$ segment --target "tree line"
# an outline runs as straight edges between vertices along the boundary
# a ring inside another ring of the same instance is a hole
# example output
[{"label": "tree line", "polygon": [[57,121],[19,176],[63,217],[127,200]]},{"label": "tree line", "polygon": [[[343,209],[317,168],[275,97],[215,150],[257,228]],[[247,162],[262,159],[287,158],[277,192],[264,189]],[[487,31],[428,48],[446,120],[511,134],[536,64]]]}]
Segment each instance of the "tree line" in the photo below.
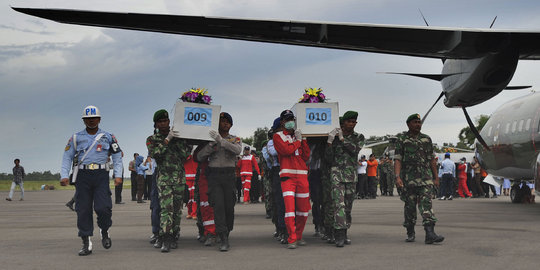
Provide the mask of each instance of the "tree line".
[{"label": "tree line", "polygon": [[[60,178],[60,173],[58,173],[52,174],[51,171],[45,171],[43,172],[37,172],[27,173],[24,179],[24,181],[40,181],[55,180],[59,180]],[[8,173],[0,173],[0,180],[13,180],[13,175],[12,173],[6,174]]]}]

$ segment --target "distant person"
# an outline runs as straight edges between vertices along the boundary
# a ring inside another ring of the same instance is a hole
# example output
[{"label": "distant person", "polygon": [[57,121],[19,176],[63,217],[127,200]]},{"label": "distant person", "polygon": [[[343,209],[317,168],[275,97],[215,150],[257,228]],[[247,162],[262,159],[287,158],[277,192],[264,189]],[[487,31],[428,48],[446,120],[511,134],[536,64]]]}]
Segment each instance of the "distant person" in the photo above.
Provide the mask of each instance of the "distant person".
[{"label": "distant person", "polygon": [[250,204],[250,196],[251,184],[253,173],[253,169],[255,169],[260,179],[260,170],[257,162],[254,155],[250,151],[250,146],[245,146],[244,149],[243,154],[236,166],[240,169],[240,174],[242,182],[243,191],[244,197],[244,204]]},{"label": "distant person", "polygon": [[475,198],[482,196],[484,196],[484,192],[482,187],[481,172],[481,168],[478,160],[476,156],[473,158],[474,160],[471,164],[471,166],[474,172],[474,181],[473,185],[475,186],[475,190],[474,188],[475,193],[473,194]]},{"label": "distant person", "polygon": [[417,215],[416,207],[417,205],[423,219],[422,223],[426,232],[425,239],[425,244],[431,244],[444,241],[444,237],[437,235],[434,231],[434,227],[437,220],[432,210],[432,200],[433,186],[439,186],[439,181],[437,168],[432,141],[428,135],[421,133],[422,122],[419,114],[413,114],[408,117],[406,121],[408,127],[408,131],[398,134],[397,139],[395,153],[395,160],[396,186],[403,188],[400,199],[405,202],[404,211],[404,215],[405,219],[403,225],[407,230],[407,237],[406,242],[415,242],[415,232],[414,228],[416,223]]},{"label": "distant person", "polygon": [[460,197],[464,198],[468,198],[472,197],[472,195],[469,190],[467,184],[467,166],[466,159],[467,158],[463,157],[460,160],[460,164],[459,164],[457,169],[458,173],[458,193]]},{"label": "distant person", "polygon": [[361,157],[358,162],[357,170],[358,176],[358,181],[356,189],[357,193],[357,198],[360,199],[365,199],[368,193],[367,176],[367,164],[366,157],[365,155],[361,155]]},{"label": "distant person", "polygon": [[133,201],[137,201],[136,194],[137,196],[137,171],[135,166],[137,157],[139,155],[138,153],[134,153],[134,159],[129,162],[129,167],[131,182],[131,200]]},{"label": "distant person", "polygon": [[69,182],[69,174],[75,157],[79,166],[74,169],[73,180],[76,184],[76,204],[78,235],[82,238],[83,246],[79,253],[80,257],[92,254],[92,244],[90,238],[93,234],[94,227],[92,209],[97,213],[97,223],[101,231],[102,245],[106,250],[113,246],[108,231],[112,224],[112,202],[109,184],[109,175],[105,166],[110,152],[114,165],[115,185],[121,184],[122,163],[121,150],[114,135],[100,129],[99,125],[101,118],[99,109],[94,106],[87,106],[83,111],[82,118],[86,128],[74,134],[67,143],[63,157],[61,173],[61,185],[66,186]]},{"label": "distant person", "polygon": [[143,192],[143,200],[149,200],[150,196],[150,192],[152,187],[152,183],[156,170],[157,165],[155,159],[151,158],[152,157],[147,157],[147,158],[143,164],[149,168],[145,171],[144,179]]},{"label": "distant person", "polygon": [[503,190],[502,194],[505,196],[509,196],[510,194],[511,183],[509,179],[508,178],[504,178],[503,181]]},{"label": "distant person", "polygon": [[[122,200],[122,195],[124,176],[124,170],[122,167],[122,172],[121,177],[122,181],[120,184],[116,185],[115,186],[114,190],[115,196],[115,204],[125,204]],[[113,172],[112,178],[115,179],[116,177]],[[122,154],[122,158],[123,156],[123,152],[121,152]]]},{"label": "distant person", "polygon": [[442,177],[441,196],[438,200],[452,200],[453,196],[452,195],[454,191],[453,183],[453,179],[455,176],[455,163],[450,159],[451,155],[450,153],[445,153],[445,158],[441,164],[441,168],[439,171],[440,177]]},{"label": "distant person", "polygon": [[136,159],[135,164],[135,165],[137,172],[137,203],[146,203],[143,199],[144,191],[145,179],[144,181],[145,176],[145,172],[150,168],[146,164],[145,159],[144,157],[139,155]]},{"label": "distant person", "polygon": [[368,161],[367,162],[367,171],[368,189],[368,193],[367,198],[372,199],[376,199],[377,195],[377,179],[378,173],[377,175],[378,170],[377,169],[379,164],[377,160],[375,159],[375,155],[371,154]]},{"label": "distant person", "polygon": [[25,174],[24,167],[20,166],[20,161],[18,158],[14,160],[15,165],[13,168],[13,180],[9,194],[9,196],[5,199],[8,201],[12,201],[13,194],[16,186],[18,185],[19,186],[21,190],[21,194],[20,201],[24,201],[24,194],[23,179],[25,178]]}]

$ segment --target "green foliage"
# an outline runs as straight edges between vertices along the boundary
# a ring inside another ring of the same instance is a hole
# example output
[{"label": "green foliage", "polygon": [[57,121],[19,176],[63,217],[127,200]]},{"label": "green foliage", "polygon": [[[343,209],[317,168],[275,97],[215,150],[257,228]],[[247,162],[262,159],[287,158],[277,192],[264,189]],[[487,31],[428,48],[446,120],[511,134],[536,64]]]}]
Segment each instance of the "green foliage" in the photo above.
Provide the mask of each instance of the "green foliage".
[{"label": "green foliage", "polygon": [[[56,179],[60,180],[60,174],[58,173],[53,174],[49,171],[44,171],[46,172],[37,172],[27,173],[24,179],[24,181],[44,181]],[[0,173],[0,180],[8,180],[12,181],[13,179],[13,174]]]},{"label": "green foliage", "polygon": [[257,128],[253,136],[253,145],[257,150],[261,150],[264,141],[268,140],[268,134],[269,128],[265,127],[263,128]]},{"label": "green foliage", "polygon": [[242,138],[242,142],[249,145],[253,145],[253,137],[249,137],[245,138]]},{"label": "green foliage", "polygon": [[[468,126],[467,126],[460,130],[460,131],[458,135],[459,141],[458,145],[465,146],[467,147],[464,149],[472,149],[474,146],[475,139],[476,139],[470,127]],[[489,119],[489,115],[479,115],[475,120],[476,125],[475,126],[479,132],[480,132],[486,123]],[[460,147],[458,148],[462,148],[464,147]]]}]

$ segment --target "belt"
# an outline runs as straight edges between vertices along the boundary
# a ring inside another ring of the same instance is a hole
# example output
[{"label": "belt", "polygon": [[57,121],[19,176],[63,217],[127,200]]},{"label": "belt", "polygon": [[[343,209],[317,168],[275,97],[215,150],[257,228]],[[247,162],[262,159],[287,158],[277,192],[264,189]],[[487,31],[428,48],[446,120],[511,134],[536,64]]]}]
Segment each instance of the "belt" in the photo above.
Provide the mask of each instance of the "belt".
[{"label": "belt", "polygon": [[93,164],[79,165],[79,169],[91,170],[106,169],[106,165],[104,164],[97,164],[91,163]]}]

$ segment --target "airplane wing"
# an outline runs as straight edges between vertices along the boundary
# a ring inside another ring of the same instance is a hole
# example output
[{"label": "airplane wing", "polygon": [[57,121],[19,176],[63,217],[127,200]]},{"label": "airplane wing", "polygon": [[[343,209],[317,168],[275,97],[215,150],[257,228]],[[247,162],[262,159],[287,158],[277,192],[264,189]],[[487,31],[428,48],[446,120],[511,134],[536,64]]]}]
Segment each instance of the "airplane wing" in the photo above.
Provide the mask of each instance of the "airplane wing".
[{"label": "airplane wing", "polygon": [[327,48],[435,58],[469,59],[479,57],[509,45],[518,48],[521,59],[540,60],[540,32],[510,31],[487,29],[457,29],[434,27],[341,23],[330,23],[322,22],[266,20],[191,16],[109,12],[57,9],[12,8],[19,12],[63,23],[166,33],[241,40]]}]

